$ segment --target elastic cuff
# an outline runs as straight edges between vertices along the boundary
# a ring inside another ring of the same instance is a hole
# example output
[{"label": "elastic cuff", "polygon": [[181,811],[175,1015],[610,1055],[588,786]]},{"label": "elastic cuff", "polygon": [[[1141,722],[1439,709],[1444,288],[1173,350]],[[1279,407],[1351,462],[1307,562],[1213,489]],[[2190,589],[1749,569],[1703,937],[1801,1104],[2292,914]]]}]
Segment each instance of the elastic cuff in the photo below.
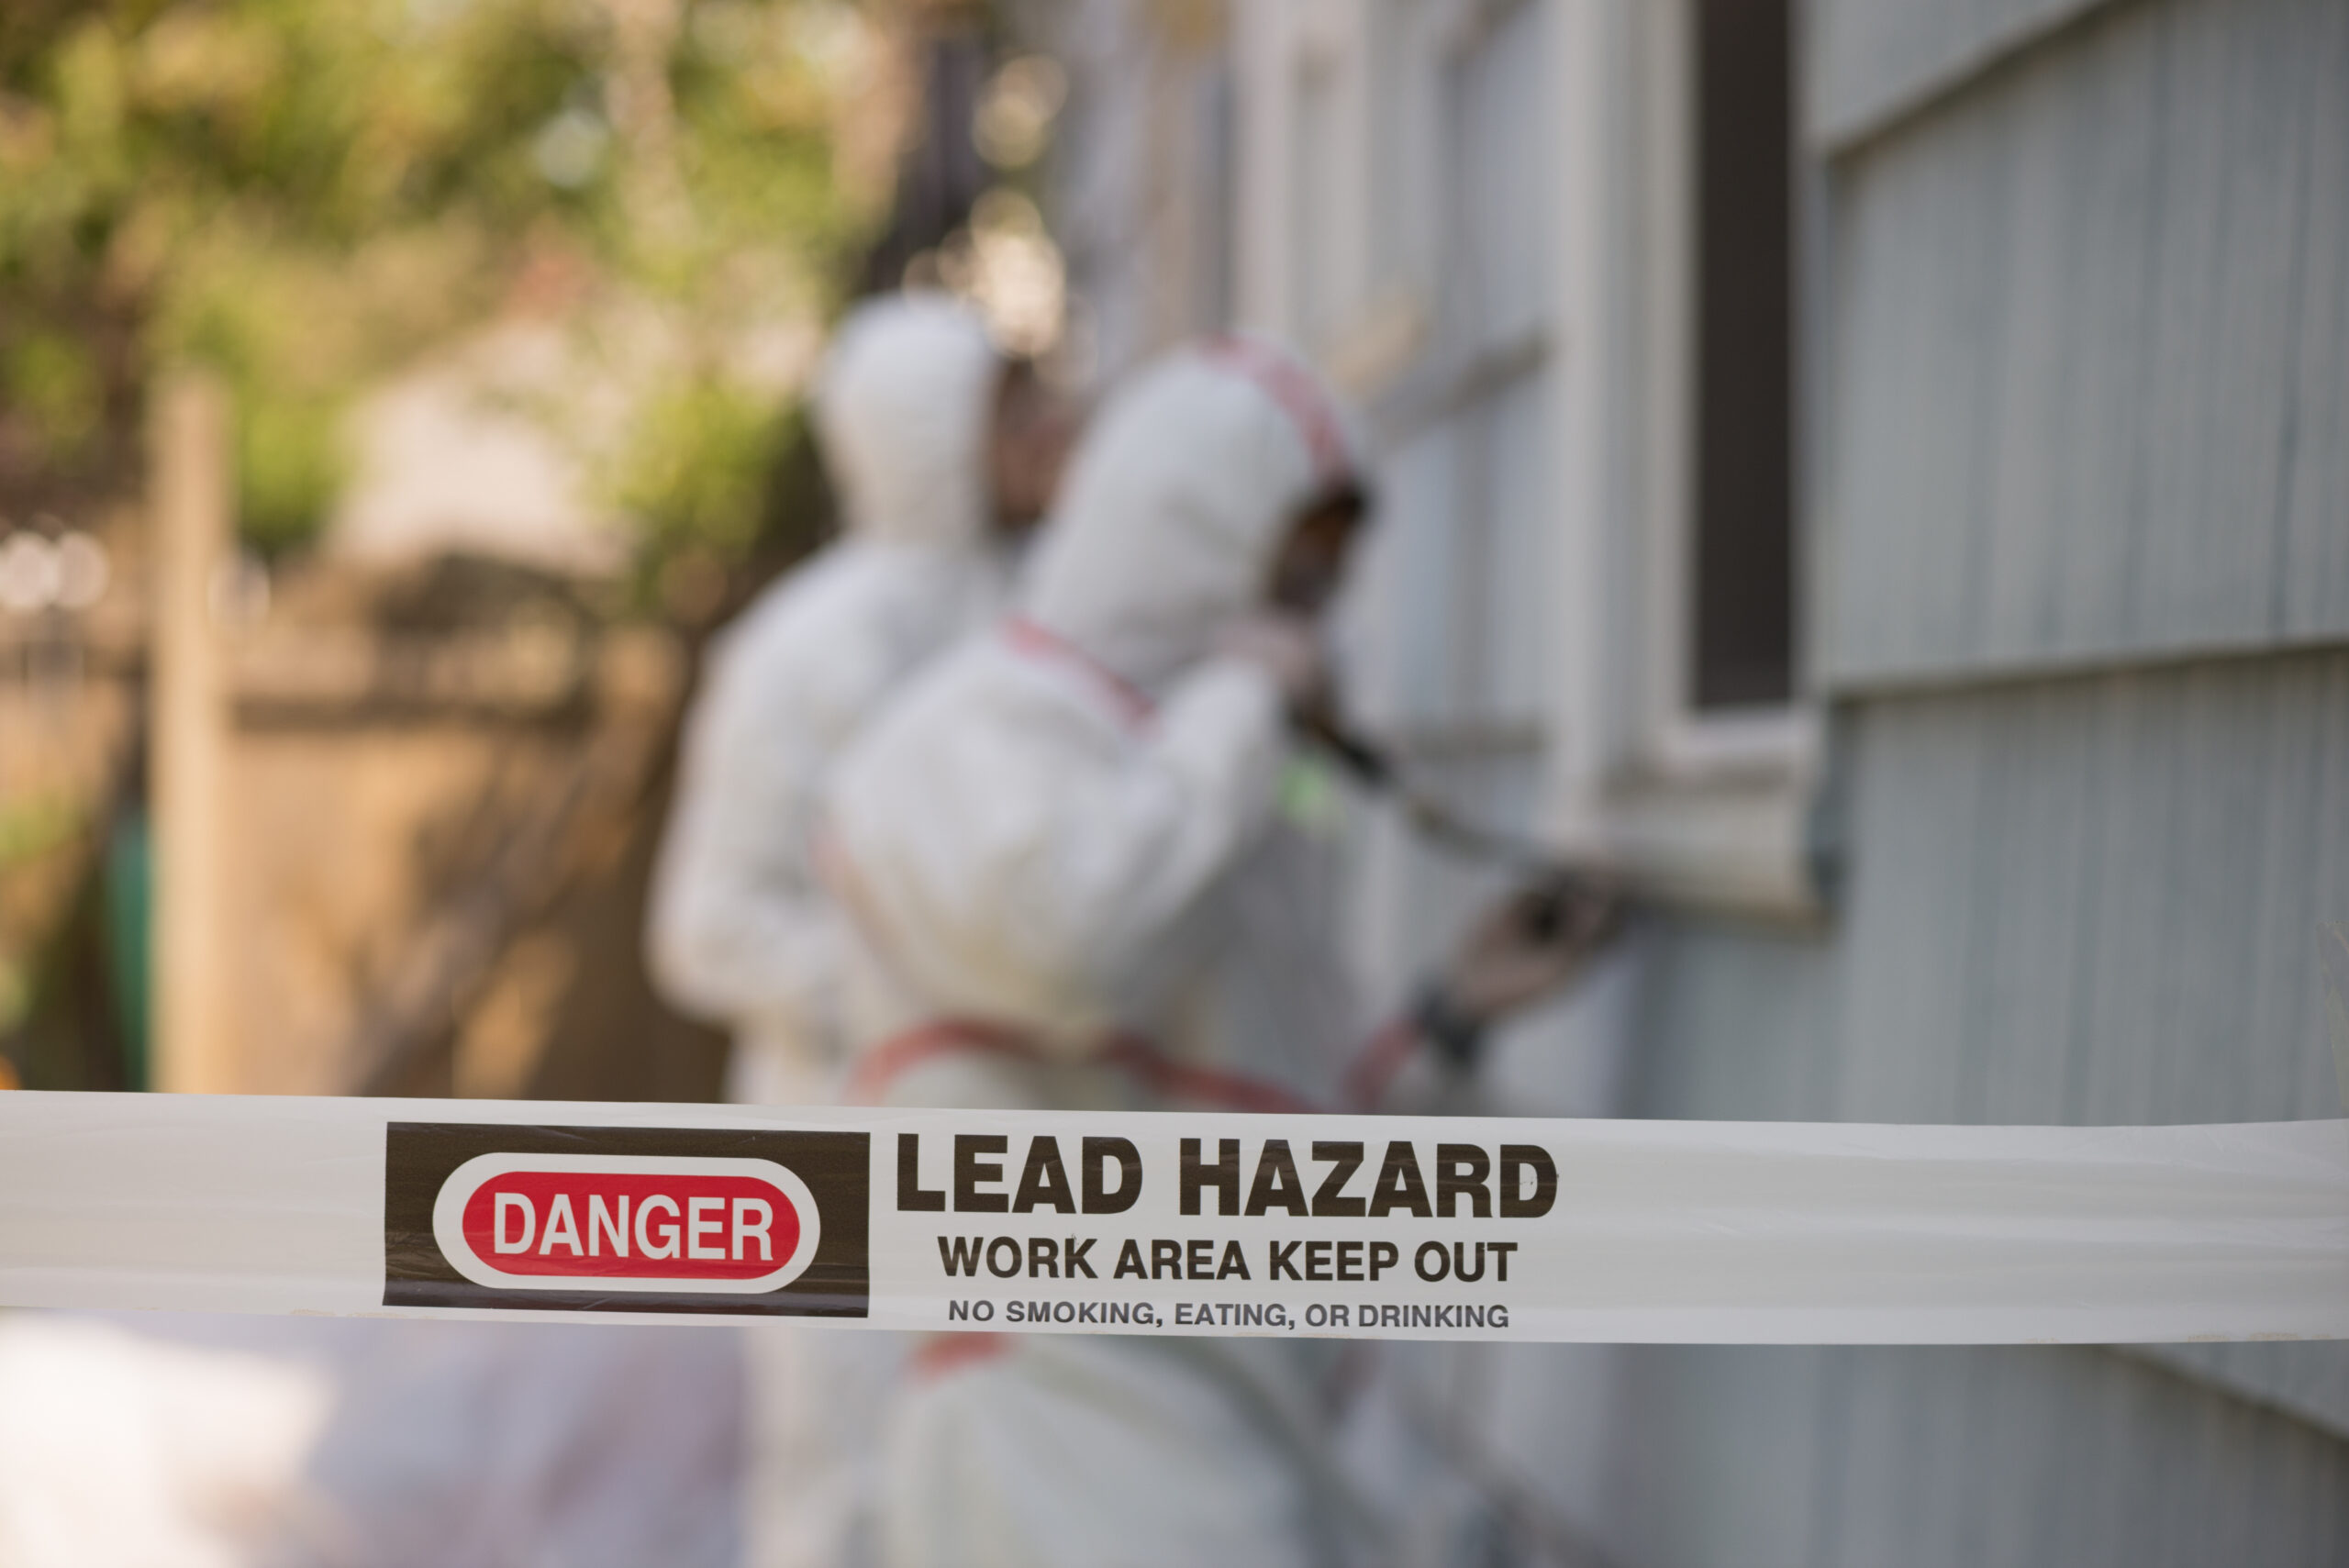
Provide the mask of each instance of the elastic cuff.
[{"label": "elastic cuff", "polygon": [[1412,1010],[1412,1018],[1419,1032],[1436,1057],[1453,1073],[1464,1073],[1473,1068],[1481,1053],[1485,1032],[1484,1021],[1455,1006],[1441,982],[1428,984]]}]

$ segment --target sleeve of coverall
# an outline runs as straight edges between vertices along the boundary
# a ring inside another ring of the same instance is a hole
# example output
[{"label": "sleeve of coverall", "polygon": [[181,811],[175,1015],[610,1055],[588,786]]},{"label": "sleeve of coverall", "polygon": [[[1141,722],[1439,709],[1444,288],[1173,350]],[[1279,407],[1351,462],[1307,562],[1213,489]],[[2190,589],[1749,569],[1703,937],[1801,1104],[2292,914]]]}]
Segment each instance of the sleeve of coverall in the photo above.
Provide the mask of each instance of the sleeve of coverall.
[{"label": "sleeve of coverall", "polygon": [[1131,979],[1147,970],[1179,917],[1263,829],[1273,812],[1286,741],[1281,695],[1261,669],[1237,661],[1216,659],[1182,682],[1159,707],[1145,744],[1111,769],[1075,769],[1054,791],[1055,821],[1046,851],[1015,869],[1023,947],[1036,963],[1036,980],[1060,992],[1066,1014],[1108,1016]]},{"label": "sleeve of coverall", "polygon": [[670,830],[653,890],[648,933],[648,962],[665,996],[685,1011],[734,1025],[763,1018],[806,1030],[823,1014],[842,943],[839,915],[810,874],[805,851],[807,825],[822,758],[815,754],[803,724],[789,723],[787,692],[738,666],[724,672],[692,725]]}]

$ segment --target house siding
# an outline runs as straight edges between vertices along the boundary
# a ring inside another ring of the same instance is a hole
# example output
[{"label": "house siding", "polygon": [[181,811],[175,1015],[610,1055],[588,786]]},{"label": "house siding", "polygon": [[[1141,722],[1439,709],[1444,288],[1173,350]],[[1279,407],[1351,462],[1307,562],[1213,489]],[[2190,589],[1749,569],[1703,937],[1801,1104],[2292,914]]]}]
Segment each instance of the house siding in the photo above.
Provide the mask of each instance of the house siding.
[{"label": "house siding", "polygon": [[2332,640],[2349,636],[2349,10],[2333,0],[2152,0],[2107,8],[1831,164],[1829,422],[1814,521],[1822,579],[1818,673],[1831,688],[1849,689]]},{"label": "house siding", "polygon": [[1807,10],[1809,38],[1805,120],[1816,143],[1838,148],[1857,141],[1942,95],[1960,90],[1971,77],[2110,0],[1812,0]]},{"label": "house siding", "polygon": [[[1840,873],[1828,928],[1804,936],[1678,919],[1653,940],[1631,1078],[1636,1115],[1938,1122],[2154,1123],[2334,1117],[2343,1111],[2324,1014],[2323,928],[2349,912],[2349,9],[2331,0],[2151,0],[2121,6],[1828,4],[1813,8],[1811,127],[1829,170],[1826,427],[1812,513],[1814,679],[1837,725]],[[1625,1485],[1598,1494],[1625,1562],[2336,1562],[2349,1558],[2349,1346],[2250,1345],[2052,1350],[1631,1350],[1615,1352]]]}]

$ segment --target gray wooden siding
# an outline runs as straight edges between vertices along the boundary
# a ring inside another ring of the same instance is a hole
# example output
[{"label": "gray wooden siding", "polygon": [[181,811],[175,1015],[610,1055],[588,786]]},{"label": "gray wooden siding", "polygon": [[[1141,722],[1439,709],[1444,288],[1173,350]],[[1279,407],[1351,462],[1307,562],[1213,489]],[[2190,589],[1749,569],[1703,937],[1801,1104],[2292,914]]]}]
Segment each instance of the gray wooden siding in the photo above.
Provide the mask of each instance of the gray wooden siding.
[{"label": "gray wooden siding", "polygon": [[2322,923],[2349,923],[2349,652],[2333,651],[2146,670],[1857,705],[1852,712],[1851,863],[1838,913],[1831,1089],[1820,1108],[1840,1118],[1903,1121],[2136,1123],[2277,1119],[2343,1115],[2323,1011]]},{"label": "gray wooden siding", "polygon": [[2133,1352],[2190,1375],[2232,1388],[2276,1408],[2342,1433],[2349,1433],[2349,1354],[2336,1343],[2262,1343],[2190,1344],[2138,1347]]},{"label": "gray wooden siding", "polygon": [[[2118,1124],[2324,1118],[2343,1115],[2324,1014],[2321,926],[2349,922],[2349,651],[2164,667],[1861,702],[1849,709],[1848,862],[1832,929],[1814,939],[1679,920],[1656,934],[1631,1068],[1635,1112],[1670,1118]],[[2139,1351],[2210,1385],[2349,1435],[2349,1346],[2266,1344]]]},{"label": "gray wooden siding", "polygon": [[1831,689],[2349,637],[2349,8],[2333,0],[2146,0],[2099,12],[1834,164],[1828,421],[1816,532],[1819,674]]},{"label": "gray wooden siding", "polygon": [[[1838,839],[1848,855],[1831,927],[1809,936],[1675,917],[1653,926],[1634,1003],[1628,1104],[1643,1116],[1952,1122],[2150,1123],[2339,1116],[2319,945],[2324,922],[2349,923],[2349,4],[2318,0],[1813,0],[1809,117],[1831,166],[1824,432],[1812,532],[1811,647],[1841,731]],[[1612,1443],[1600,1472],[1561,1467],[1553,1502],[1636,1565],[2349,1562],[2349,1345],[2093,1348],[1496,1350],[1483,1376],[1523,1412],[1575,1408]],[[1524,1440],[1572,1451],[1582,1428],[1524,1417]]]},{"label": "gray wooden siding", "polygon": [[1806,127],[1813,145],[1828,151],[1848,145],[1938,97],[2070,20],[2112,0],[1809,0],[1807,17]]},{"label": "gray wooden siding", "polygon": [[1952,1122],[2150,1123],[2298,1118],[2343,1115],[2323,1008],[2322,926],[2349,923],[2349,651],[2331,651],[2146,669],[1857,703],[1848,710],[1847,854],[1832,929],[1820,940],[1680,921],[1651,981],[1641,1113],[1662,1116]]},{"label": "gray wooden siding", "polygon": [[[2337,1564],[2349,1560],[2349,1441],[2131,1354],[2081,1348],[1453,1346],[1400,1346],[1397,1369],[1433,1404],[1484,1410],[1483,1439],[1501,1454],[1547,1460],[1517,1468],[1542,1514],[1608,1562],[1643,1568],[2196,1568]],[[1403,1562],[1546,1561],[1496,1552],[1436,1554],[1414,1541],[1400,1552]]]},{"label": "gray wooden siding", "polygon": [[1853,1568],[2066,1564],[2065,1568],[2337,1564],[2349,1556],[2349,1445],[2126,1357],[2078,1350],[1649,1348],[1623,1350],[1612,1412],[1620,1424],[1622,1483],[1605,1496],[1599,1530],[1621,1561],[1661,1568]]}]

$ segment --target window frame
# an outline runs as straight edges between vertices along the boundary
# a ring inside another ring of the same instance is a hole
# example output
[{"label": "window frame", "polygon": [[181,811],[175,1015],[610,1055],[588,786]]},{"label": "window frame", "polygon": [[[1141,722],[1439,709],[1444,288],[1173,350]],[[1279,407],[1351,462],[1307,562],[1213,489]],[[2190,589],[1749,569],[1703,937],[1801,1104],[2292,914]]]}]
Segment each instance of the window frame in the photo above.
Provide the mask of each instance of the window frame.
[{"label": "window frame", "polygon": [[[1823,914],[1810,823],[1824,749],[1821,716],[1804,671],[1805,531],[1819,346],[1810,301],[1820,177],[1796,138],[1794,573],[1798,596],[1793,701],[1782,707],[1699,711],[1693,703],[1690,570],[1696,521],[1694,0],[1425,0],[1417,39],[1442,70],[1525,5],[1547,4],[1553,150],[1549,309],[1538,328],[1494,344],[1461,345],[1448,328],[1438,277],[1379,278],[1370,264],[1370,128],[1364,83],[1367,8],[1336,0],[1241,7],[1237,39],[1250,143],[1280,153],[1242,178],[1242,315],[1274,330],[1292,329],[1290,147],[1297,72],[1308,62],[1342,72],[1354,136],[1339,138],[1347,219],[1340,266],[1351,297],[1308,350],[1390,438],[1419,428],[1526,370],[1545,367],[1552,380],[1552,682],[1540,717],[1544,829],[1564,847],[1620,863],[1646,893],[1693,906],[1808,925]],[[1478,749],[1474,722],[1398,738],[1421,750]]]},{"label": "window frame", "polygon": [[1556,829],[1569,840],[1619,860],[1643,884],[1684,902],[1806,923],[1822,914],[1809,817],[1823,751],[1821,716],[1804,670],[1805,499],[1817,338],[1807,330],[1810,227],[1818,183],[1795,137],[1796,320],[1793,549],[1797,624],[1792,701],[1781,706],[1700,711],[1691,677],[1697,450],[1695,0],[1598,0],[1567,6],[1557,56],[1566,167],[1559,208],[1557,319],[1571,346],[1560,410],[1560,604],[1579,631],[1559,694],[1551,796]]}]

